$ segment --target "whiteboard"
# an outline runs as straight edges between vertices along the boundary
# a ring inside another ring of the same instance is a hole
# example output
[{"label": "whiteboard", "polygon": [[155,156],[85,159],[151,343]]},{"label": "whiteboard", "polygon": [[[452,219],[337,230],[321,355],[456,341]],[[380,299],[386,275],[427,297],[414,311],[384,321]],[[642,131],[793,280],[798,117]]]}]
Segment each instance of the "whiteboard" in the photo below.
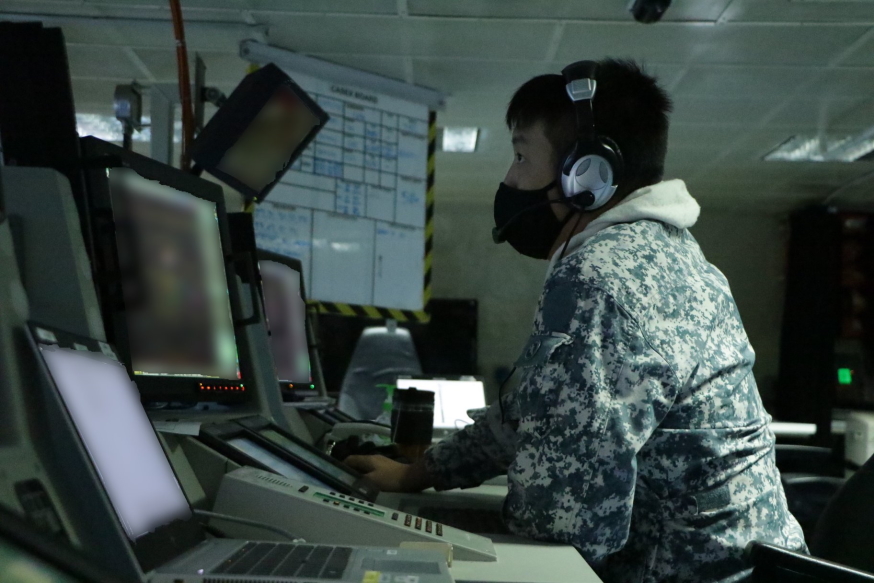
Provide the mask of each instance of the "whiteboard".
[{"label": "whiteboard", "polygon": [[428,136],[428,106],[285,70],[330,116],[329,122],[254,212],[257,245],[264,249],[299,259],[303,265],[308,297],[319,301],[421,311],[423,303]]}]

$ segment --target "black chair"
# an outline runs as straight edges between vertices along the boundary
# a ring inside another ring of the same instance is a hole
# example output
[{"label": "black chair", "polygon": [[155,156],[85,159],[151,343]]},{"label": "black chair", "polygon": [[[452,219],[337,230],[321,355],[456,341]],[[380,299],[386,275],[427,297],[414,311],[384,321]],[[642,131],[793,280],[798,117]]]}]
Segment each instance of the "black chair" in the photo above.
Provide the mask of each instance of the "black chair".
[{"label": "black chair", "polygon": [[810,547],[813,557],[764,543],[750,542],[745,551],[753,567],[753,581],[766,581],[794,583],[812,583],[823,581],[848,582],[874,582],[874,456],[844,483],[826,506],[811,539]]},{"label": "black chair", "polygon": [[874,573],[874,457],[872,457],[852,476],[833,498],[826,508],[818,524],[810,545],[811,552],[816,556]]},{"label": "black chair", "polygon": [[775,448],[776,464],[781,473],[781,477],[790,512],[794,515],[802,527],[807,541],[811,541],[817,524],[827,505],[845,481],[843,477],[845,465],[841,451],[829,448],[800,445],[777,444]]},{"label": "black chair", "polygon": [[757,583],[874,583],[874,575],[839,564],[799,553],[765,543],[751,542],[746,549],[747,558],[754,566],[750,582]]}]

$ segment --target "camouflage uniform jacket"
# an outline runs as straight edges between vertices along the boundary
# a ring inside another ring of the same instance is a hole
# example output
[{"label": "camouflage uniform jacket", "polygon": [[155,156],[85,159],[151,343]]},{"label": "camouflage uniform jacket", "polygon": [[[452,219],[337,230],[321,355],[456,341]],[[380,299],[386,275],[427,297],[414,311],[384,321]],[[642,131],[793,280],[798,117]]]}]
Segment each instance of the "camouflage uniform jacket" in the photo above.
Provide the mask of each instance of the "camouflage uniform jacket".
[{"label": "camouflage uniform jacket", "polygon": [[795,549],[805,549],[801,528],[789,512],[774,459],[774,438],[751,371],[755,358],[725,277],[707,261],[687,228],[697,220],[699,208],[681,181],[674,180],[635,192],[572,239],[567,256],[553,263],[540,300],[531,337],[516,365],[523,371],[519,388],[503,398],[503,416],[497,403],[481,413],[475,423],[430,449],[425,462],[439,489],[473,486],[507,471],[509,485],[503,515],[511,530],[523,536],[574,545],[605,582],[628,581],[736,582],[749,575],[742,551],[750,540],[765,541]]}]

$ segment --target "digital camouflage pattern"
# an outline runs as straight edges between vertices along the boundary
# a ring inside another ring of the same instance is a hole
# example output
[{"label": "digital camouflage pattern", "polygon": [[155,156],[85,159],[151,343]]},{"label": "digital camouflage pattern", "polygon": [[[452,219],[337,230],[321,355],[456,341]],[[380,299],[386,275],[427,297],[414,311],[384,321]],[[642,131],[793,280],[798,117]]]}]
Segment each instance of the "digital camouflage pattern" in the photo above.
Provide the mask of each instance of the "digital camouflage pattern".
[{"label": "digital camouflage pattern", "polygon": [[800,526],[789,512],[774,459],[774,438],[752,372],[755,357],[725,277],[706,260],[689,230],[651,219],[609,226],[589,238],[553,268],[541,297],[532,335],[517,365],[523,372],[518,390],[504,397],[504,423],[497,403],[478,415],[475,423],[430,449],[425,464],[440,489],[472,486],[507,471],[509,488],[503,514],[512,532],[537,539],[574,545],[604,581],[740,581],[749,574],[742,552],[751,539],[806,551]]}]

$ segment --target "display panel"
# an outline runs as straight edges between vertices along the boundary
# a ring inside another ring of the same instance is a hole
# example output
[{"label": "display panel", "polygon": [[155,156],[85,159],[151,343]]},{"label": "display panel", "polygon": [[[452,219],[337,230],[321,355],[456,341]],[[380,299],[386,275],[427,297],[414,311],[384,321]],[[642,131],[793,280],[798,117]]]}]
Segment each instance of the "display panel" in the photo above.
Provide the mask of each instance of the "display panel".
[{"label": "display panel", "polygon": [[474,422],[467,413],[468,410],[486,407],[484,388],[482,381],[474,379],[468,380],[426,379],[408,379],[399,378],[397,382],[397,389],[407,389],[412,388],[435,392],[434,427],[440,429],[460,429]]},{"label": "display panel", "polygon": [[354,486],[358,479],[353,475],[344,471],[343,469],[324,459],[285,436],[274,430],[267,428],[259,431],[259,434],[276,445],[292,453],[314,467],[315,467],[334,478],[349,486]]},{"label": "display panel", "polygon": [[40,345],[41,353],[62,399],[93,463],[127,536],[133,540],[176,520],[185,520],[191,517],[190,507],[141,404],[136,386],[130,380],[124,367],[116,361],[92,352]]},{"label": "display panel", "polygon": [[218,164],[217,169],[229,176],[233,177],[253,191],[260,193],[276,181],[290,163],[295,152],[320,123],[319,119],[298,97],[289,87],[280,87],[268,101],[235,143],[228,149]]},{"label": "display panel", "polygon": [[118,245],[119,263],[133,374],[226,379],[239,380],[241,376],[215,203],[142,177],[132,170],[123,167],[108,170]]},{"label": "display panel", "polygon": [[325,488],[330,490],[331,488],[322,482],[263,448],[252,441],[244,437],[237,437],[228,440],[227,443],[253,459],[263,464],[278,474],[288,478]]},{"label": "display panel", "polygon": [[261,260],[259,264],[262,279],[265,307],[270,335],[271,349],[279,380],[285,383],[312,388],[312,373],[307,338],[306,306],[303,296],[302,280],[301,273],[284,264],[275,261]]},{"label": "display panel", "polygon": [[206,125],[192,144],[192,158],[199,168],[216,177],[244,195],[248,199],[263,200],[291,165],[329,119],[327,113],[299,86],[286,74],[274,65],[268,64],[246,76]]}]

